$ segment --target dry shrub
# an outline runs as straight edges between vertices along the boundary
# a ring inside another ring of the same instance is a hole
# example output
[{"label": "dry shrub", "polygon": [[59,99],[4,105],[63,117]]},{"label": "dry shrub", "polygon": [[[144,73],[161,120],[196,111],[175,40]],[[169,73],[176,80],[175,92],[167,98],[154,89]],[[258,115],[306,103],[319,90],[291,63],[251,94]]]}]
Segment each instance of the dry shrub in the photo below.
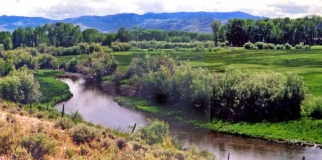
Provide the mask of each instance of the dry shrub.
[{"label": "dry shrub", "polygon": [[125,139],[121,138],[119,139],[117,139],[116,142],[117,145],[120,150],[124,149],[127,145],[127,143]]},{"label": "dry shrub", "polygon": [[38,133],[36,134],[32,134],[24,138],[21,143],[23,147],[25,147],[30,154],[31,154],[33,158],[38,159],[45,159],[43,158],[47,155],[53,155],[55,154],[57,150],[56,148],[58,145],[57,141],[54,140],[49,138],[48,136],[42,133]]},{"label": "dry shrub", "polygon": [[71,136],[74,142],[78,144],[81,143],[88,143],[97,138],[100,136],[99,130],[93,127],[91,127],[81,123],[81,124],[76,125],[74,129],[71,134]]},{"label": "dry shrub", "polygon": [[59,127],[63,130],[67,129],[67,130],[73,127],[74,125],[74,123],[68,118],[60,118],[56,120],[55,127]]},{"label": "dry shrub", "polygon": [[90,153],[90,149],[82,145],[80,148],[80,154],[81,156],[85,156],[89,154]]},{"label": "dry shrub", "polygon": [[73,157],[76,152],[73,148],[66,148],[65,153],[65,157],[69,159]]},{"label": "dry shrub", "polygon": [[15,116],[11,114],[7,114],[6,119],[7,122],[10,123],[16,123],[17,121],[16,117]]}]

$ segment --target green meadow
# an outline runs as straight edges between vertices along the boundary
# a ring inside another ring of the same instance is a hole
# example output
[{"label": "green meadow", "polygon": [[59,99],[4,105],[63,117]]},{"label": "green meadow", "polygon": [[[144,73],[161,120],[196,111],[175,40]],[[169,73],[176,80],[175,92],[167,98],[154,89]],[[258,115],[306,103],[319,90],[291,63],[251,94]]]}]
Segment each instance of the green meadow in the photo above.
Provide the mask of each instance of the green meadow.
[{"label": "green meadow", "polygon": [[[252,72],[265,71],[269,70],[282,73],[294,73],[303,76],[305,83],[312,95],[317,96],[322,95],[322,83],[319,82],[322,77],[322,47],[318,46],[314,46],[309,50],[294,50],[296,49],[288,50],[246,50],[242,48],[229,49],[221,49],[214,51],[195,52],[190,50],[183,51],[167,50],[149,52],[145,50],[141,52],[116,52],[112,53],[116,58],[119,63],[119,70],[125,72],[132,58],[142,57],[146,54],[150,54],[155,55],[165,53],[173,57],[183,60],[189,60],[192,65],[198,67],[206,67],[215,72],[222,72],[228,68],[234,68]],[[60,59],[65,59],[68,57],[57,57]],[[80,56],[81,58],[87,56]]]}]

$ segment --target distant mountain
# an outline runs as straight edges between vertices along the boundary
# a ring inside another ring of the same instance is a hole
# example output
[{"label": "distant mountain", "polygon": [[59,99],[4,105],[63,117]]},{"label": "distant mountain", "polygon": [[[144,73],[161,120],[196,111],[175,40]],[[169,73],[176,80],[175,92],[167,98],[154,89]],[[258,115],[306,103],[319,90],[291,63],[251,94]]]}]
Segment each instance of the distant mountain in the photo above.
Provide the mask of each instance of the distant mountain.
[{"label": "distant mountain", "polygon": [[210,23],[214,20],[219,20],[224,23],[233,18],[254,19],[254,20],[266,18],[264,17],[255,16],[242,12],[177,12],[173,13],[148,13],[141,15],[130,13],[125,13],[112,15],[102,16],[83,16],[75,18],[70,18],[62,20],[53,20],[40,17],[31,17],[9,16],[0,16],[0,31],[5,30],[12,31],[19,27],[25,27],[29,26],[34,27],[48,23],[63,22],[76,24],[81,26],[82,29],[90,28],[94,28],[98,29],[103,32],[116,32],[119,27],[123,26],[129,29],[133,29],[135,25],[136,26],[147,29],[177,30],[187,31],[204,32],[211,32]]}]

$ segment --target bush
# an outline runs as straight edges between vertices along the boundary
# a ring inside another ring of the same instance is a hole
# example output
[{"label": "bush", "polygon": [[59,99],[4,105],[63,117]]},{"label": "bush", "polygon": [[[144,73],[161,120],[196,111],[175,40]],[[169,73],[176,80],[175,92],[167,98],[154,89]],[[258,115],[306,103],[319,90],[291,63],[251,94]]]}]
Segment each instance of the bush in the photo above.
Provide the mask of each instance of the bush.
[{"label": "bush", "polygon": [[295,47],[295,49],[303,49],[303,46],[301,44],[297,44]]},{"label": "bush", "polygon": [[42,54],[38,56],[37,57],[37,58],[40,70],[41,69],[55,69],[59,68],[59,63],[57,58],[49,54]]},{"label": "bush", "polygon": [[263,42],[256,42],[255,45],[257,48],[261,50],[261,49],[265,49],[264,48],[265,43]]},{"label": "bush", "polygon": [[46,135],[37,133],[38,134],[33,134],[26,137],[21,141],[22,146],[26,148],[28,152],[30,152],[32,156],[36,159],[44,159],[45,154],[46,155],[55,154],[56,152],[56,148],[58,144],[57,142],[50,138]]},{"label": "bush", "polygon": [[120,150],[121,150],[126,147],[127,143],[125,139],[119,138],[121,139],[117,139],[116,142],[117,145]]},{"label": "bush", "polygon": [[66,148],[65,152],[66,158],[71,159],[72,158],[76,151],[74,149],[70,148]]},{"label": "bush", "polygon": [[276,49],[281,50],[285,49],[284,48],[284,46],[279,44],[277,46],[276,44]]},{"label": "bush", "polygon": [[73,132],[72,130],[71,136],[74,142],[78,144],[83,143],[88,143],[95,139],[96,138],[100,135],[99,130],[93,127],[90,127],[82,123],[75,126]]},{"label": "bush", "polygon": [[55,127],[59,127],[63,130],[67,129],[67,130],[73,127],[74,125],[74,123],[68,118],[60,118],[56,120]]},{"label": "bush", "polygon": [[0,129],[0,153],[1,155],[9,153],[12,149],[13,145],[16,143],[17,139],[16,140],[14,136],[16,133],[14,132],[16,132],[14,128],[11,125],[9,128],[9,126],[5,128],[4,127]]},{"label": "bush", "polygon": [[248,42],[243,45],[245,49],[251,49],[255,48],[255,46],[252,42]]},{"label": "bush", "polygon": [[161,144],[165,138],[170,136],[169,127],[169,125],[163,121],[156,120],[154,121],[150,121],[149,119],[148,125],[145,127],[140,128],[138,131],[140,135],[141,139],[145,140],[147,144],[151,145],[156,144]]},{"label": "bush", "polygon": [[90,43],[89,49],[89,53],[98,52],[104,51],[103,50],[103,49],[101,45],[96,43],[92,43],[91,45]]},{"label": "bush", "polygon": [[79,122],[83,121],[83,118],[81,114],[77,111],[75,112],[71,112],[70,117],[73,122]]},{"label": "bush", "polygon": [[63,48],[59,48],[61,49],[56,51],[58,51],[57,55],[61,56],[72,55],[78,55],[82,54],[82,50],[80,46],[72,46],[74,47]]},{"label": "bush", "polygon": [[191,106],[199,108],[208,107],[211,91],[213,79],[211,74],[209,70],[202,68],[193,68],[189,63],[185,62],[181,62],[174,60],[168,56],[164,54],[160,56],[154,56],[146,55],[144,59],[133,59],[129,68],[127,75],[131,80],[132,84],[138,86],[140,94],[145,97],[155,101],[159,103],[175,103],[182,102],[187,103]]},{"label": "bush", "polygon": [[32,159],[32,157],[25,148],[19,147],[17,147],[14,151],[13,156],[14,158],[13,159],[23,160],[27,160]]},{"label": "bush", "polygon": [[226,47],[226,43],[224,42],[220,43],[219,41],[218,46],[219,46],[223,48],[224,47]]},{"label": "bush", "polygon": [[322,119],[322,98],[320,97],[316,98],[313,98],[315,99],[309,101],[307,105],[306,103],[306,108],[308,108],[309,116],[316,119]]},{"label": "bush", "polygon": [[204,51],[204,47],[202,45],[198,45],[195,49],[196,52],[200,52]]},{"label": "bush", "polygon": [[268,48],[274,50],[275,49],[275,45],[271,43],[269,43],[268,46]]},{"label": "bush", "polygon": [[132,46],[128,43],[124,43],[114,42],[116,43],[113,42],[111,46],[111,49],[115,52],[125,51],[129,51],[131,47]]},{"label": "bush", "polygon": [[80,148],[80,154],[81,156],[85,156],[89,154],[90,153],[90,149],[82,145]]},{"label": "bush", "polygon": [[288,43],[285,44],[285,49],[291,49],[292,47],[293,46]]},{"label": "bush", "polygon": [[310,49],[312,48],[308,45],[304,45],[303,48],[304,49]]},{"label": "bush", "polygon": [[68,71],[73,72],[77,72],[77,66],[79,62],[77,58],[75,57],[74,57],[66,64],[66,68],[64,68]]},{"label": "bush", "polygon": [[43,119],[41,118],[45,117],[44,113],[41,112],[37,112],[36,117],[39,119]]},{"label": "bush", "polygon": [[269,45],[265,43],[263,46],[263,49],[267,50],[268,48],[269,50]]},{"label": "bush", "polygon": [[6,119],[7,122],[10,123],[16,123],[17,121],[16,117],[12,114],[7,114]]},{"label": "bush", "polygon": [[224,73],[215,75],[215,79],[212,102],[211,103],[212,113],[214,117],[232,121],[235,122],[241,121],[260,122],[264,120],[273,121],[277,121],[292,120],[300,118],[301,108],[301,103],[305,96],[302,78],[296,75],[291,75],[285,76],[282,74],[273,72],[245,73],[238,70],[229,70]]}]

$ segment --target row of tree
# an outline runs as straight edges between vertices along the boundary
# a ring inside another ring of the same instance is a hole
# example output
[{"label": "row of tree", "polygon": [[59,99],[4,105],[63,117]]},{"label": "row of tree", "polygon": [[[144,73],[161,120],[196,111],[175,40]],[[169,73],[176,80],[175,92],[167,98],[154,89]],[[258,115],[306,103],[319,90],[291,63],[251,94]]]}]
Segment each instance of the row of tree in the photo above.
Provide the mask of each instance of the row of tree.
[{"label": "row of tree", "polygon": [[223,24],[219,21],[214,21],[211,25],[214,35],[214,43],[221,42],[228,40],[232,45],[241,46],[249,41],[253,43],[258,42],[262,42],[278,44],[282,44],[289,43],[293,45],[300,44],[298,43],[303,42],[309,45],[317,44],[321,44],[322,32],[322,16],[307,16],[303,18],[291,19],[287,17],[286,18],[262,19],[258,20],[246,19],[233,19],[229,20],[227,24]]},{"label": "row of tree", "polygon": [[32,47],[38,46],[43,43],[48,45],[52,45],[58,47],[70,47],[76,45],[81,42],[92,43],[100,43],[103,45],[110,46],[112,42],[118,41],[121,42],[151,40],[163,41],[176,42],[189,42],[198,40],[201,41],[212,40],[212,34],[202,34],[194,32],[175,31],[153,30],[148,30],[135,27],[134,30],[129,30],[123,27],[120,28],[117,33],[102,33],[97,30],[92,28],[86,29],[82,32],[79,26],[67,23],[58,22],[54,24],[47,24],[43,26],[38,26],[35,28],[28,27],[24,28],[18,28],[11,33],[6,31],[0,32],[0,43],[3,44],[6,50],[23,46]]}]

